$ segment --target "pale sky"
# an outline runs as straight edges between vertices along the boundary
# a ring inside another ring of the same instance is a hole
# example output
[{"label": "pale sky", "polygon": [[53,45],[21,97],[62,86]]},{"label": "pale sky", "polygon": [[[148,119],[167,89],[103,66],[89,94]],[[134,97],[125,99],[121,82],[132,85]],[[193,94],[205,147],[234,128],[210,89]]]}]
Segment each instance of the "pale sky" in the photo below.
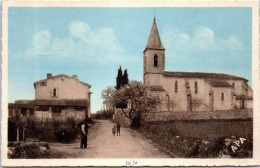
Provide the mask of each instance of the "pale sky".
[{"label": "pale sky", "polygon": [[[50,72],[54,75],[65,74],[70,76],[74,74],[78,75],[79,80],[90,84],[92,93],[91,107],[93,113],[102,107],[101,91],[108,86],[115,86],[117,71],[120,65],[128,70],[129,80],[143,80],[143,54],[150,32],[154,15],[154,8],[73,8],[65,7],[61,8],[29,7],[9,7],[8,19],[8,101],[13,102],[18,99],[35,99],[33,83],[46,78],[46,74]],[[162,43],[166,50],[166,71],[175,71],[206,72],[226,73],[243,77],[249,80],[249,86],[252,80],[252,50],[252,9],[248,7],[198,8],[172,8],[156,8],[156,20]]]}]

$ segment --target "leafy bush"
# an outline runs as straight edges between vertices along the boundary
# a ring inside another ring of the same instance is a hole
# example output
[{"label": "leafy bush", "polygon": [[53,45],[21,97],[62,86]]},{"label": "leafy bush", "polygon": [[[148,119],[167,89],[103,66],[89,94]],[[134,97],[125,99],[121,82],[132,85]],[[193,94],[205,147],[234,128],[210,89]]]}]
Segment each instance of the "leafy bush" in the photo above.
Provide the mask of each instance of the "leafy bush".
[{"label": "leafy bush", "polygon": [[[248,127],[237,127],[238,124],[245,125],[245,124],[250,125],[247,121],[241,121],[213,122],[201,121],[192,123],[188,122],[164,122],[144,123],[139,131],[148,138],[162,147],[174,154],[173,158],[174,157],[197,158],[213,158],[222,157],[221,152],[225,153],[225,155],[231,158],[251,158],[252,156],[253,146],[252,133]],[[222,126],[222,128],[215,129],[215,134],[213,134],[213,129],[211,132],[211,127],[217,128],[216,127]],[[205,129],[194,129],[197,127],[202,127]],[[242,138],[246,139],[242,144],[241,139]],[[241,133],[236,130],[239,128],[241,129]],[[195,131],[195,133],[191,134],[191,131]],[[225,132],[220,131],[225,129]],[[229,144],[224,142],[229,141]],[[230,135],[237,135],[235,137]],[[229,134],[230,136],[225,135]]]},{"label": "leafy bush", "polygon": [[76,138],[80,131],[80,127],[78,127],[78,125],[74,119],[75,118],[67,118],[67,120],[63,123],[55,123],[55,130],[54,135],[55,133],[56,139],[60,142],[67,143],[72,141]]},{"label": "leafy bush", "polygon": [[27,120],[26,129],[26,137],[30,139],[37,139],[41,141],[45,141],[50,142],[57,141],[67,143],[72,141],[76,138],[79,133],[80,129],[77,124],[77,121],[72,118],[67,118],[65,121],[55,120],[50,121],[46,122],[39,122],[31,120]]}]

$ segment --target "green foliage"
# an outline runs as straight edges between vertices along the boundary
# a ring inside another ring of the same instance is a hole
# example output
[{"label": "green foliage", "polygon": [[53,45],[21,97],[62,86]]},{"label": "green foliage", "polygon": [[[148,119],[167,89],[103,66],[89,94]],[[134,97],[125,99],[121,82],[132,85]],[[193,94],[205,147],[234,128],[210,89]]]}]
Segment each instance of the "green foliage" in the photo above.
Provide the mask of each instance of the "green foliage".
[{"label": "green foliage", "polygon": [[127,70],[126,68],[124,71],[124,73],[122,77],[122,86],[128,85],[129,82]]},{"label": "green foliage", "polygon": [[[28,117],[25,123],[23,123],[21,128],[25,128],[25,134],[26,138],[31,139],[37,139],[41,141],[53,142],[56,141],[67,143],[72,141],[79,135],[80,129],[77,125],[77,121],[72,118],[68,118],[64,121],[56,120],[47,121],[45,122],[37,121],[33,118]],[[9,136],[9,140],[16,141],[16,128],[14,122],[10,121],[9,122],[8,132],[10,132],[8,136]],[[12,134],[10,133],[15,132]]]},{"label": "green foliage", "polygon": [[60,142],[64,143],[68,143],[72,141],[76,138],[80,131],[80,129],[77,125],[76,120],[75,122],[74,118],[67,118],[65,122],[61,123],[59,123],[55,124],[55,128],[56,126],[54,133],[56,137],[56,139]]},{"label": "green foliage", "polygon": [[119,69],[118,68],[118,73],[116,79],[116,84],[115,89],[118,90],[122,87],[123,87],[128,84],[129,81],[128,76],[127,69],[124,70],[124,75],[121,68],[121,65]]},{"label": "green foliage", "polygon": [[115,90],[112,86],[108,86],[107,88],[102,90],[101,95],[102,100],[103,98],[103,105],[107,108],[105,109],[112,110],[114,109],[114,107],[115,104],[114,103],[113,96],[112,96],[115,91]]},{"label": "green foliage", "polygon": [[[121,106],[121,110],[125,115],[128,118],[132,121],[134,121],[139,125],[140,125],[141,115],[143,113],[148,113],[152,111],[154,109],[160,104],[160,100],[159,97],[152,96],[150,93],[148,88],[144,86],[142,82],[136,81],[131,81],[128,85],[114,92],[113,96],[113,100],[114,100],[116,105]],[[128,103],[129,107],[127,111],[124,110],[124,109]]]},{"label": "green foliage", "polygon": [[[232,158],[248,158],[252,157],[253,140],[252,139],[252,129],[248,129],[248,128],[240,125],[250,125],[249,121],[222,121],[216,122],[202,121],[190,123],[190,122],[172,122],[157,122],[143,123],[143,126],[139,131],[148,138],[150,139],[164,148],[172,152],[173,157],[198,158],[212,158],[221,157],[220,153],[223,151],[227,154]],[[239,142],[241,137],[247,139],[242,143],[236,144],[237,140]],[[233,153],[231,145],[232,146],[236,147]],[[227,139],[230,143],[226,144]],[[237,132],[238,129],[242,132]],[[197,129],[195,128],[202,128],[203,129]],[[214,130],[211,130],[213,126]]]},{"label": "green foliage", "polygon": [[118,73],[116,79],[116,85],[115,89],[118,89],[116,90],[120,89],[121,85],[122,87],[122,78],[123,76],[121,66],[120,67],[118,70]]}]

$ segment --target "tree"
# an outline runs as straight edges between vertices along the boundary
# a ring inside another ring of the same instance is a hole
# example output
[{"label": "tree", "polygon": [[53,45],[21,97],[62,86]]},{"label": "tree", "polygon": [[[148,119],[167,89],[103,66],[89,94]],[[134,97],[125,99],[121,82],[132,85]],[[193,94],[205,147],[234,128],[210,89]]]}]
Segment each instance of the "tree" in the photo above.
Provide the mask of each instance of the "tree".
[{"label": "tree", "polygon": [[123,108],[125,107],[120,107],[125,116],[131,120],[131,125],[134,127],[139,127],[140,125],[141,118],[143,113],[148,113],[154,110],[160,104],[160,100],[159,97],[155,97],[150,94],[149,89],[142,84],[142,82],[136,81],[131,81],[128,85],[114,92],[113,97],[114,100],[116,104],[125,103],[125,101],[128,105],[128,109]]},{"label": "tree", "polygon": [[122,72],[121,65],[119,69],[118,68],[118,73],[116,79],[116,84],[115,89],[119,90],[120,88],[125,86],[126,84],[127,86],[129,81],[128,76],[127,69],[124,70],[124,73]]},{"label": "tree", "polygon": [[124,73],[122,77],[122,86],[128,85],[129,82],[127,70],[126,68],[124,71]]},{"label": "tree", "polygon": [[123,78],[123,76],[121,66],[120,67],[118,70],[118,73],[116,79],[116,85],[115,89],[119,90],[121,88],[123,80],[122,82]]},{"label": "tree", "polygon": [[102,90],[101,95],[102,100],[103,98],[103,103],[106,107],[106,110],[113,110],[114,108],[114,101],[112,96],[115,91],[114,87],[112,86],[108,86],[107,88]]}]

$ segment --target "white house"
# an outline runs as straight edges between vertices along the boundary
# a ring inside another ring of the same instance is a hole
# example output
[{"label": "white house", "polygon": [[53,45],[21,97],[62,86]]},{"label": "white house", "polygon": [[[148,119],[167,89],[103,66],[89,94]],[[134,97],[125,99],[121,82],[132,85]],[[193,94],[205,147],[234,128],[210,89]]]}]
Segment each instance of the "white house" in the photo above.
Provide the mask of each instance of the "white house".
[{"label": "white house", "polygon": [[91,99],[91,94],[90,89],[91,85],[85,83],[78,80],[76,74],[71,77],[63,74],[53,76],[49,72],[46,79],[41,80],[34,83],[35,91],[35,116],[38,118],[55,118],[59,117],[63,118],[72,117],[79,119],[84,119],[82,118],[90,117],[91,111],[90,101]]}]

